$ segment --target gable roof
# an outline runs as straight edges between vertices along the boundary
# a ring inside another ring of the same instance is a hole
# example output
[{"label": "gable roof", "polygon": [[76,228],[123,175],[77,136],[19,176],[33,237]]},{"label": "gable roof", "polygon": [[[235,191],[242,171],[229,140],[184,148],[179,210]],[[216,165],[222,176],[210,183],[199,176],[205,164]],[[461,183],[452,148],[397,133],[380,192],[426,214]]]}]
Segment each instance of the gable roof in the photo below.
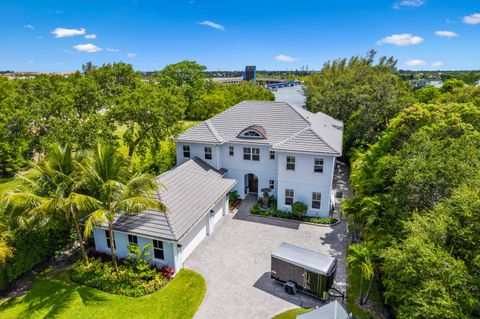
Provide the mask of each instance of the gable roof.
[{"label": "gable roof", "polygon": [[[337,156],[342,154],[343,123],[323,113],[312,113],[302,108],[293,106],[285,102],[259,101],[243,101],[210,119],[193,127],[179,135],[175,140],[181,142],[192,142],[221,144],[226,142],[249,143],[269,145],[273,150],[324,153]],[[265,139],[247,139],[239,137],[240,133],[250,126],[260,127],[266,132]]]},{"label": "gable roof", "polygon": [[146,211],[139,214],[122,215],[114,222],[114,229],[133,234],[172,241],[180,241],[214,205],[224,198],[225,194],[236,184],[235,180],[223,178],[227,170],[218,170],[196,157],[157,177],[158,182],[165,187],[158,190],[156,197],[167,205],[168,209],[167,213],[151,210]]}]

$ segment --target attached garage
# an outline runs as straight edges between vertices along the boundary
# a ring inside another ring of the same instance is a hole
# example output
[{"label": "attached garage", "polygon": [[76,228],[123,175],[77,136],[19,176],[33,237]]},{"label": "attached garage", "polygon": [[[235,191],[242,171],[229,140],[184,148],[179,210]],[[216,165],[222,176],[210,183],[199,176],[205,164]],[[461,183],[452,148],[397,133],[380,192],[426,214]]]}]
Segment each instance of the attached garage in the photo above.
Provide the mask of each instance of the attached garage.
[{"label": "attached garage", "polygon": [[[228,210],[227,194],[236,184],[236,180],[224,178],[226,170],[217,170],[198,158],[194,158],[157,177],[157,180],[163,187],[157,191],[158,199],[165,203],[168,209],[167,213],[151,210],[133,215],[120,215],[114,225],[114,230],[130,235],[139,237],[138,242],[154,243],[157,254],[161,259],[154,258],[152,262],[156,264],[171,265],[177,271],[181,269],[184,262],[206,236],[210,235],[214,230],[215,226]],[[104,238],[96,238],[95,242],[101,243],[106,242]],[[94,237],[101,237],[102,231],[94,232]],[[99,244],[97,250],[109,251]],[[100,225],[99,229],[106,226]]]}]

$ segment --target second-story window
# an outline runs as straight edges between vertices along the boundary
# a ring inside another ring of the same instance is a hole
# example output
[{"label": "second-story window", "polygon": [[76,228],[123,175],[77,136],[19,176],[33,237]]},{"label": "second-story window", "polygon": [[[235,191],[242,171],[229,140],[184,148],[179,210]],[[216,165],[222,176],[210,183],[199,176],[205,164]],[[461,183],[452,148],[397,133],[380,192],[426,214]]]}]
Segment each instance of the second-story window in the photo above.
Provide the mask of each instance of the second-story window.
[{"label": "second-story window", "polygon": [[275,159],[275,151],[272,151],[271,149],[270,154],[270,158],[271,160]]},{"label": "second-story window", "polygon": [[210,147],[205,147],[204,150],[204,156],[206,160],[211,160],[212,158],[212,148]]},{"label": "second-story window", "polygon": [[188,145],[184,145],[183,148],[183,157],[188,158],[190,158],[191,154],[190,156],[190,146]]},{"label": "second-story window", "polygon": [[315,158],[314,161],[314,172],[321,173],[323,173],[324,159],[322,158]]},{"label": "second-story window", "polygon": [[229,146],[229,154],[230,156],[234,156],[234,146]]},{"label": "second-story window", "polygon": [[269,180],[269,188],[272,190],[274,190],[275,186],[275,181],[273,180]]},{"label": "second-story window", "polygon": [[286,159],[286,169],[289,170],[295,170],[295,156],[287,156]]},{"label": "second-story window", "polygon": [[261,160],[260,159],[260,149],[258,148],[252,148],[252,160],[257,161]]},{"label": "second-story window", "polygon": [[252,151],[250,147],[244,147],[243,150],[243,156],[244,160],[251,160]]}]

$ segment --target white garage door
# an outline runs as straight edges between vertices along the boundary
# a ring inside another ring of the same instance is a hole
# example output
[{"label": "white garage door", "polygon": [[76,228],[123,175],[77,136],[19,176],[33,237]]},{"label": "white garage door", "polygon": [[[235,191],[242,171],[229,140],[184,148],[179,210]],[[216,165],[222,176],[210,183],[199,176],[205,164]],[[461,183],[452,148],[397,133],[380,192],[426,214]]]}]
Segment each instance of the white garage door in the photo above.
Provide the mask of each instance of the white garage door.
[{"label": "white garage door", "polygon": [[195,228],[190,232],[185,240],[182,241],[182,248],[181,257],[183,263],[193,251],[200,243],[206,236],[207,232],[207,222],[208,214],[203,220],[199,222]]}]

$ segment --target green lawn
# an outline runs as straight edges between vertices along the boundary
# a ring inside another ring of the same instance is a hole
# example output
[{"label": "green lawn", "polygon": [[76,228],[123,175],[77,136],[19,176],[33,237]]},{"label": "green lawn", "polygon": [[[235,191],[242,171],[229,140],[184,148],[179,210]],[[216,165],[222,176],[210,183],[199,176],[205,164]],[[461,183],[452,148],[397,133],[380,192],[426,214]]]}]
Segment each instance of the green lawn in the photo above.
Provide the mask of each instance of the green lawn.
[{"label": "green lawn", "polygon": [[131,318],[163,318],[167,319],[174,318],[192,318],[203,300],[206,290],[206,285],[202,276],[190,270],[182,270],[169,284],[157,293],[137,298],[109,294],[96,289],[76,284],[70,281],[67,272],[63,272],[48,280],[38,277],[32,288],[26,295],[6,301],[0,301],[0,318],[4,319],[15,318],[52,318],[85,319],[96,318],[103,319],[112,318],[116,319]]},{"label": "green lawn", "polygon": [[313,309],[295,308],[279,314],[273,317],[272,319],[296,319],[296,316],[299,314],[305,313]]}]

